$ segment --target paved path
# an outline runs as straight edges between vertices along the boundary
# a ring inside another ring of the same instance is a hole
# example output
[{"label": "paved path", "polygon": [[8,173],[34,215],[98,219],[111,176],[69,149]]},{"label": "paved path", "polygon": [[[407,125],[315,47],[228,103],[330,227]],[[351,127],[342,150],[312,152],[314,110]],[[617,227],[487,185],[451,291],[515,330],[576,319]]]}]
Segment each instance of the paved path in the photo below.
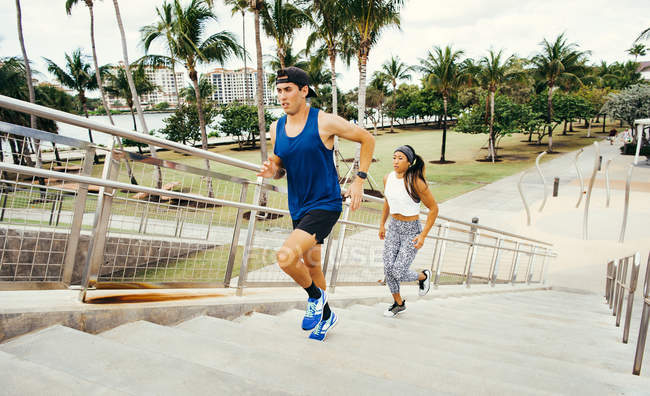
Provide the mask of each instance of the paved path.
[{"label": "paved path", "polygon": [[[620,156],[619,144],[610,145],[606,140],[597,140],[603,157],[602,171],[597,173],[591,198],[588,219],[588,240],[583,240],[583,225],[586,193],[577,209],[580,188],[574,162],[577,152],[562,154],[542,164],[541,168],[547,182],[548,199],[543,210],[539,211],[544,195],[544,187],[535,167],[528,170],[523,182],[524,193],[529,203],[532,218],[530,227],[526,222],[526,214],[517,187],[522,173],[510,176],[440,204],[441,214],[467,222],[477,215],[480,223],[552,243],[559,255],[548,272],[550,284],[601,292],[604,288],[604,267],[608,258],[615,258],[641,251],[644,266],[650,247],[650,229],[648,225],[650,217],[650,167],[642,156],[637,166],[633,168],[628,219],[624,243],[618,243],[623,216],[626,175],[634,156]],[[587,189],[595,161],[596,148],[592,145],[585,148],[578,162]],[[609,169],[611,192],[610,206],[606,208],[605,165],[608,159],[612,160]],[[560,177],[559,197],[551,197],[554,177]]]}]

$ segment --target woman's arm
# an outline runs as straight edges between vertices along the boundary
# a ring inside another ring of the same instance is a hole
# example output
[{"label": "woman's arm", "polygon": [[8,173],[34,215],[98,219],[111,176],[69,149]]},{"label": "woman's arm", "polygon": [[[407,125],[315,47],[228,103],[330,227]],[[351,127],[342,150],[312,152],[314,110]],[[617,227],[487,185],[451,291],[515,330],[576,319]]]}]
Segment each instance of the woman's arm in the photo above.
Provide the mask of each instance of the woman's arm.
[{"label": "woman's arm", "polygon": [[420,249],[423,245],[426,237],[434,224],[438,214],[438,206],[429,188],[425,181],[419,179],[416,183],[416,189],[421,201],[429,210],[426,223],[421,233],[412,240],[415,242],[415,248]]}]

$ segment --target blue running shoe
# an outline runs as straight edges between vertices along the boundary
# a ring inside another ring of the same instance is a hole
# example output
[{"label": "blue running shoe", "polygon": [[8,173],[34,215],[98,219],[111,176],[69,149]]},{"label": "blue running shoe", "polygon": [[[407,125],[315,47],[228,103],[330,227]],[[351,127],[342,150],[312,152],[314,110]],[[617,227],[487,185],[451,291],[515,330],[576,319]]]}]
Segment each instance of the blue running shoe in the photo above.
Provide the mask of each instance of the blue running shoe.
[{"label": "blue running shoe", "polygon": [[338,318],[334,312],[332,312],[329,319],[325,320],[321,320],[316,328],[312,332],[308,338],[320,341],[324,341],[327,334],[338,322]]},{"label": "blue running shoe", "polygon": [[314,329],[321,320],[324,307],[327,302],[327,293],[320,289],[321,293],[321,298],[308,298],[307,306],[305,315],[302,322],[302,329],[307,331]]}]

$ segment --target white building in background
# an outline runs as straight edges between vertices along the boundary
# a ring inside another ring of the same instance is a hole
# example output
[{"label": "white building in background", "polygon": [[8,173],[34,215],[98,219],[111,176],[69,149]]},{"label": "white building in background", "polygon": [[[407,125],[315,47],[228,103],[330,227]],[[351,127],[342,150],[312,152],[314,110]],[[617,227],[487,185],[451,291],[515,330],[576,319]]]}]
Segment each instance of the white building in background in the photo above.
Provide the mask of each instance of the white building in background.
[{"label": "white building in background", "polygon": [[[236,70],[229,70],[221,68],[217,68],[208,73],[209,81],[213,88],[211,99],[218,104],[227,104],[234,101],[245,102],[247,98],[249,103],[254,104],[255,100],[257,85],[257,69],[247,68],[245,74],[243,68]],[[264,86],[264,102],[266,105],[275,104],[276,100],[274,93],[268,83],[267,74],[263,74]]]},{"label": "white building in background", "polygon": [[639,66],[638,70],[641,74],[643,79],[650,81],[650,61],[646,61],[642,62],[639,62]]},{"label": "white building in background", "polygon": [[[175,108],[178,104],[174,83],[176,80],[178,85],[179,92],[185,87],[184,82],[184,73],[176,70],[176,77],[170,68],[160,67],[145,66],[145,78],[158,88],[153,92],[139,96],[142,105],[149,108],[163,102],[169,103],[169,106]],[[115,97],[108,95],[109,108],[114,109],[128,109],[124,99]],[[116,73],[118,68],[123,68],[124,64],[120,61],[119,66],[111,68],[111,73]],[[119,102],[122,106],[115,106]]]}]

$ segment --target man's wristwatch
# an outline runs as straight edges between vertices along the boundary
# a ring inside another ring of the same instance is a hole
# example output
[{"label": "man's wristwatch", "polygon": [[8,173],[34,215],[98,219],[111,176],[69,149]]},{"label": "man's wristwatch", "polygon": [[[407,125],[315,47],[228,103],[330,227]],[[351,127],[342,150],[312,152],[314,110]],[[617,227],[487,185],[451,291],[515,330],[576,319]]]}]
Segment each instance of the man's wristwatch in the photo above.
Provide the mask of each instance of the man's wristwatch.
[{"label": "man's wristwatch", "polygon": [[365,180],[367,178],[367,174],[366,172],[358,171],[357,174],[358,177]]}]

